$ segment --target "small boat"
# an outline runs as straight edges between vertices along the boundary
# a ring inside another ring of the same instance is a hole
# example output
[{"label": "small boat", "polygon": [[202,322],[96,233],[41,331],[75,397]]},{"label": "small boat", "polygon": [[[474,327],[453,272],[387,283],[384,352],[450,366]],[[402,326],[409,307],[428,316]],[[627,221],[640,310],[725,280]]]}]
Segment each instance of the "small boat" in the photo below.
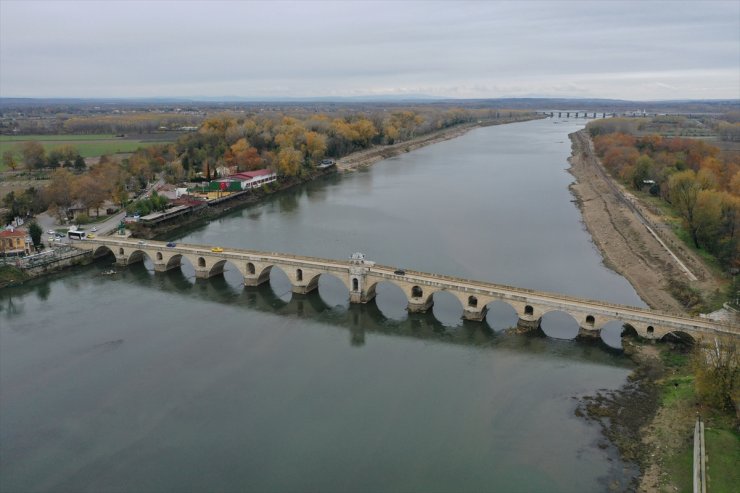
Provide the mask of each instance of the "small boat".
[{"label": "small boat", "polygon": [[117,273],[117,271],[110,269],[111,270],[104,271],[100,274],[105,275],[113,275]]}]

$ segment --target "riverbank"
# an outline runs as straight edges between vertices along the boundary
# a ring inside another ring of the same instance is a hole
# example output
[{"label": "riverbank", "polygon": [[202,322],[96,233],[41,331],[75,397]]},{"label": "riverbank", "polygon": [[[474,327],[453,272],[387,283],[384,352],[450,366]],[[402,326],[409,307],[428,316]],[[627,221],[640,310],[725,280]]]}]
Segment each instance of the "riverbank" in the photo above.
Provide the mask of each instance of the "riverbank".
[{"label": "riverbank", "polygon": [[[638,463],[641,473],[634,487],[639,492],[681,491],[691,483],[690,457],[693,426],[697,410],[686,346],[672,344],[656,346],[624,338],[625,353],[638,365],[625,386],[617,391],[601,393],[583,398],[576,413],[580,416],[599,422],[605,437],[618,448],[623,459]],[[606,174],[594,152],[590,139],[585,129],[570,135],[572,143],[571,172],[577,180],[571,187],[593,241],[602,254],[606,265],[628,279],[639,295],[651,308],[672,313],[685,313],[699,305],[690,304],[685,293],[712,293],[721,288],[721,281],[717,280],[711,270],[663,224],[659,216],[642,205]]]},{"label": "riverbank", "polygon": [[366,167],[382,160],[430,145],[461,136],[474,128],[519,122],[545,117],[533,114],[524,115],[514,114],[510,117],[462,124],[447,128],[395,144],[375,147],[350,154],[339,160],[334,168],[323,170],[316,170],[302,178],[292,178],[281,182],[269,191],[257,190],[247,195],[185,215],[151,227],[136,225],[131,228],[133,236],[149,239],[168,239],[167,236],[183,228],[190,228],[207,223],[237,209],[257,203],[268,195],[280,192],[335,172],[351,172],[358,168]]},{"label": "riverbank", "polygon": [[[625,196],[631,196],[607,176],[594,152],[590,139],[585,129],[570,135],[572,145],[571,166],[569,170],[577,181],[570,186],[581,211],[584,223],[597,247],[601,252],[607,266],[627,279],[650,308],[672,313],[686,313],[702,308],[695,298],[696,293],[713,293],[722,287],[721,283],[699,257],[686,247],[661,221],[660,217],[653,215],[645,208],[628,202]],[[697,280],[692,281],[683,264]],[[646,224],[655,226],[648,230]],[[655,231],[660,231],[660,238],[656,235]]]}]

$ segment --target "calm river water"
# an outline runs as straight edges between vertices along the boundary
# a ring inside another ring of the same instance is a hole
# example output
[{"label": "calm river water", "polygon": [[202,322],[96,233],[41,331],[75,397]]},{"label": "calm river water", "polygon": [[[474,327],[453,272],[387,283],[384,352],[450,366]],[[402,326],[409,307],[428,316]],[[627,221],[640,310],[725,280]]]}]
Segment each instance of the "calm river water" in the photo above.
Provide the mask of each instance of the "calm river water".
[{"label": "calm river water", "polygon": [[[269,285],[244,290],[237,271],[196,283],[191,267],[156,275],[148,262],[105,277],[110,259],[0,292],[0,491],[425,491],[605,491],[614,480],[624,488],[636,469],[620,461],[611,446],[605,448],[598,428],[574,416],[578,396],[623,385],[631,367],[624,357],[602,345],[571,341],[577,330],[573,320],[559,313],[546,314],[542,328],[549,337],[503,333],[517,319],[509,305],[493,304],[485,324],[460,322],[462,308],[452,296],[436,295],[433,313],[408,316],[402,292],[388,284],[379,285],[377,303],[350,307],[346,289],[337,278],[321,278],[318,293],[292,297],[286,275],[274,268]],[[340,259],[358,250],[383,264],[643,306],[630,284],[603,266],[568,190],[569,134],[584,123],[543,120],[477,129],[464,136],[376,164],[369,170],[317,181],[172,239]],[[619,347],[618,323],[605,329],[605,342]]]}]

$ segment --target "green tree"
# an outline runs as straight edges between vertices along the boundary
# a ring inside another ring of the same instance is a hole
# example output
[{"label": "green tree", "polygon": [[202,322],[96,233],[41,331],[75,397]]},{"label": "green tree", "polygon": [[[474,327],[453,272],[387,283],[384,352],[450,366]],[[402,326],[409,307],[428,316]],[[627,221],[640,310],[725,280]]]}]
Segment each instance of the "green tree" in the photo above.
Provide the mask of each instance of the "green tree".
[{"label": "green tree", "polygon": [[15,158],[15,154],[9,150],[5,150],[2,155],[2,161],[3,165],[13,171],[15,171],[17,167],[17,162]]},{"label": "green tree", "polygon": [[86,164],[83,157],[82,156],[78,154],[74,159],[73,164],[74,169],[78,171],[82,171],[86,168]]},{"label": "green tree", "polygon": [[31,237],[34,246],[37,248],[41,245],[41,239],[43,232],[42,228],[34,221],[30,224],[29,229],[29,233]]},{"label": "green tree", "polygon": [[718,409],[727,410],[736,410],[740,400],[740,344],[735,338],[724,336],[717,336],[712,338],[707,346],[697,344],[693,354],[692,363],[695,375],[695,384],[698,396],[706,403]]},{"label": "green tree", "polygon": [[635,189],[640,190],[644,185],[644,181],[650,178],[652,174],[654,165],[653,160],[648,156],[642,155],[637,159],[633,173],[631,178],[632,184]]},{"label": "green tree", "polygon": [[20,152],[23,158],[24,163],[29,170],[41,168],[46,165],[46,154],[43,145],[36,141],[25,141],[20,146]]},{"label": "green tree", "polygon": [[698,228],[696,218],[696,209],[699,193],[702,189],[700,182],[696,178],[696,176],[693,170],[686,170],[674,174],[670,177],[668,183],[670,200],[683,219],[686,226],[696,247],[699,248],[699,240],[697,234]]}]

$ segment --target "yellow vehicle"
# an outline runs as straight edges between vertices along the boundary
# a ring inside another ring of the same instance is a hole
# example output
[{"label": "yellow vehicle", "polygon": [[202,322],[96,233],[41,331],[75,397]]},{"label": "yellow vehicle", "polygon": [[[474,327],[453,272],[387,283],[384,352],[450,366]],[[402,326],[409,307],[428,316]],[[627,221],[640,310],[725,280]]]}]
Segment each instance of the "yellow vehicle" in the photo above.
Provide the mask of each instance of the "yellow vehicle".
[{"label": "yellow vehicle", "polygon": [[223,248],[219,247],[215,247],[211,248],[211,251],[215,253],[220,253],[224,251]]},{"label": "yellow vehicle", "polygon": [[85,236],[90,239],[92,238],[95,238],[95,235],[91,233],[90,233]]}]

